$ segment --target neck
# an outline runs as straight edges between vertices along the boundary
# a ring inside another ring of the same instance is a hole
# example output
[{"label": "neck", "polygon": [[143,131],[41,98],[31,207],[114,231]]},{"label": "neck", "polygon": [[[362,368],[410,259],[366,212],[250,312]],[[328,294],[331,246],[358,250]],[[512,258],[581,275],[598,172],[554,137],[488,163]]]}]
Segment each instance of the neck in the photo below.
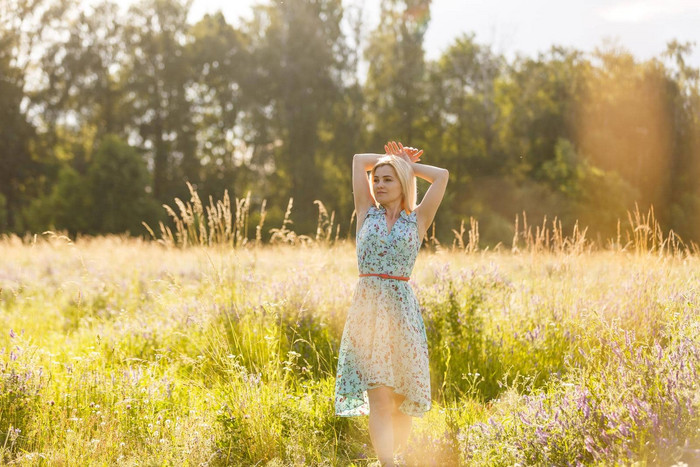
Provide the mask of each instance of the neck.
[{"label": "neck", "polygon": [[385,208],[387,215],[391,218],[398,218],[403,208],[402,209],[402,204],[400,200],[395,202],[387,204],[381,205]]}]

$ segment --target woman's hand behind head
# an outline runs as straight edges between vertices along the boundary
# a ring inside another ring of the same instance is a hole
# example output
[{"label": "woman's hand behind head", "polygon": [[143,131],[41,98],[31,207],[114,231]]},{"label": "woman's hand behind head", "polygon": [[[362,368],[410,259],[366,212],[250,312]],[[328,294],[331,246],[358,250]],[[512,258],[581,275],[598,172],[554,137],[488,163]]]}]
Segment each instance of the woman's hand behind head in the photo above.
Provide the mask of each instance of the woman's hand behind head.
[{"label": "woman's hand behind head", "polygon": [[404,147],[401,142],[389,141],[385,146],[385,150],[386,154],[397,156],[402,158],[408,162],[411,163],[419,162],[420,158],[423,154],[423,150],[411,147]]}]

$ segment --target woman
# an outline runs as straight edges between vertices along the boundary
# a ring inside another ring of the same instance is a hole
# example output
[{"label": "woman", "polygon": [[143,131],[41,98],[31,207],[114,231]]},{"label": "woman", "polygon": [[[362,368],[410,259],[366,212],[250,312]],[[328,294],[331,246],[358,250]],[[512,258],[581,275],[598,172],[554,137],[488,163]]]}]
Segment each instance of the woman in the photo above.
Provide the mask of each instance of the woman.
[{"label": "woman", "polygon": [[[411,417],[420,416],[431,407],[430,382],[426,332],[415,295],[408,282],[422,240],[433,219],[445,192],[449,174],[447,170],[418,163],[423,152],[412,148],[404,148],[401,143],[391,142],[385,146],[386,154],[356,154],[353,159],[353,185],[355,208],[357,215],[357,251],[360,276],[347,317],[340,348],[335,392],[336,414],[342,416],[368,415],[371,441],[382,465],[394,466],[394,454],[405,449],[411,427]],[[416,175],[431,183],[421,203],[416,207]],[[371,169],[369,180],[366,172]]]}]

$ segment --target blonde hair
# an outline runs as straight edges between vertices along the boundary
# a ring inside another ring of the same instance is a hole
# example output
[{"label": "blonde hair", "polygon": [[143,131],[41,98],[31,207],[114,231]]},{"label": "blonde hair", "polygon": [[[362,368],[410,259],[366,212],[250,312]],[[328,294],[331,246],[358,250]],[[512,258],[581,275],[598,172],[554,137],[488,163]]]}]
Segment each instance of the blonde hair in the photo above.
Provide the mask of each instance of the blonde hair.
[{"label": "blonde hair", "polygon": [[371,170],[370,179],[370,190],[373,198],[376,200],[372,181],[374,177],[376,169],[382,166],[389,166],[393,168],[400,183],[402,190],[403,198],[402,207],[409,214],[415,209],[417,200],[417,190],[416,179],[412,169],[408,162],[398,157],[391,155],[387,155],[380,158]]}]

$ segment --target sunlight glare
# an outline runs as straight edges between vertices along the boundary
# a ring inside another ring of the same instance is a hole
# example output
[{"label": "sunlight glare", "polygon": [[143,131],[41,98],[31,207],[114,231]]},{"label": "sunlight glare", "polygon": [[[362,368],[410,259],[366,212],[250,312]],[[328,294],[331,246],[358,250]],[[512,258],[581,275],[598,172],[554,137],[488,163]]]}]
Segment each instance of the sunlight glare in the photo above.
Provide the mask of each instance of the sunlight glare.
[{"label": "sunlight glare", "polygon": [[673,15],[695,11],[700,11],[700,3],[694,0],[638,0],[634,1],[629,1],[602,8],[598,11],[599,15],[608,22],[620,22],[635,23],[648,21],[662,15]]}]

